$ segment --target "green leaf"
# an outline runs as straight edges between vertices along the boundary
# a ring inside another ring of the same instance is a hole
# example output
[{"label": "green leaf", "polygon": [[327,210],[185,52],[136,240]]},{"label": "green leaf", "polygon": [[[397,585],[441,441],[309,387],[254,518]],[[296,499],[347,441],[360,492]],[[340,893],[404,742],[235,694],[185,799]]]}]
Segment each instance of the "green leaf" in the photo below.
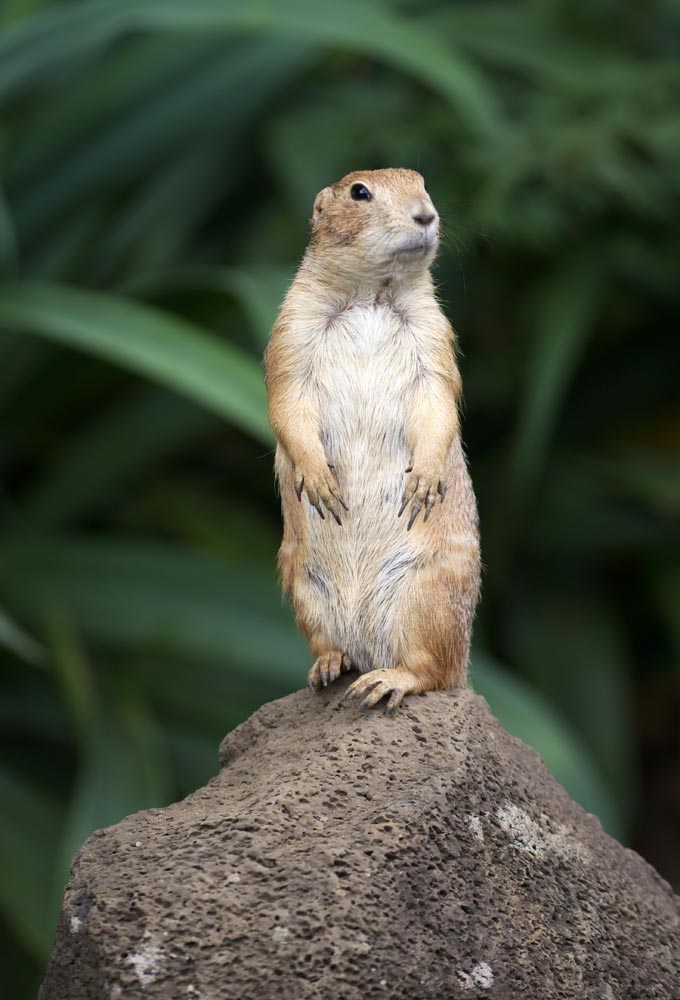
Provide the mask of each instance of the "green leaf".
[{"label": "green leaf", "polygon": [[73,4],[43,13],[8,30],[0,41],[0,93],[9,96],[37,71],[52,67],[75,52],[94,51],[124,33],[144,29],[194,33],[239,33],[250,31],[284,35],[290,38],[343,48],[382,60],[430,85],[454,105],[473,131],[491,134],[498,125],[493,98],[483,78],[457,51],[450,40],[447,45],[419,25],[417,20],[358,0],[326,0],[322,5],[313,0],[290,0],[284,6],[275,0],[194,0],[190,7],[178,0],[91,0],[86,4]]},{"label": "green leaf", "polygon": [[32,14],[40,7],[44,7],[51,0],[2,0],[0,7],[0,30],[4,30],[8,26],[14,22],[27,17]]},{"label": "green leaf", "polygon": [[[585,33],[568,32],[550,10],[539,4],[509,5],[503,2],[487,2],[482,4],[463,3],[438,5],[422,19],[431,31],[454,35],[467,52],[507,73],[529,77],[536,87],[551,87],[556,85],[567,91],[601,94],[608,86],[643,75],[645,67],[642,61],[622,57],[613,46],[591,43]],[[652,72],[658,68],[652,64]]]},{"label": "green leaf", "polygon": [[268,578],[276,561],[276,554],[280,541],[280,525],[275,521],[266,521],[248,497],[225,497],[218,491],[198,488],[184,479],[164,478],[146,492],[141,502],[147,520],[180,541],[190,543],[192,547],[205,551],[232,565],[242,565],[262,573]]},{"label": "green leaf", "polygon": [[0,701],[0,730],[6,745],[15,740],[21,740],[27,748],[29,753],[33,753],[37,747],[47,749],[48,756],[57,748],[69,747],[72,741],[73,731],[70,718],[61,702],[56,698],[52,676],[47,670],[38,674],[34,672],[24,672],[20,682],[10,682],[3,662],[2,697]]},{"label": "green leaf", "polygon": [[78,638],[72,623],[58,606],[49,609],[47,613],[47,629],[54,662],[56,666],[65,702],[68,707],[75,727],[79,733],[82,744],[92,738],[98,727],[99,710],[92,668]]},{"label": "green leaf", "polygon": [[53,349],[50,345],[28,340],[15,334],[0,330],[0,412],[7,411],[16,398],[21,398],[21,393],[36,373],[50,360],[49,356]]},{"label": "green leaf", "polygon": [[[195,143],[187,155],[176,154],[160,173],[154,172],[152,177],[137,189],[126,207],[118,212],[110,224],[97,259],[93,264],[93,275],[107,280],[111,274],[121,275],[127,291],[135,277],[152,269],[167,268],[176,258],[194,230],[231,185],[230,167],[224,165],[210,143]],[[192,198],[184,197],[187,190],[192,192]]]},{"label": "green leaf", "polygon": [[[81,142],[75,138],[60,150],[55,162],[42,160],[31,178],[16,174],[14,204],[18,229],[24,239],[34,238],[74,206],[80,206],[99,192],[134,182],[156,170],[161,188],[166,184],[169,166],[210,140],[207,167],[216,175],[223,160],[231,158],[240,133],[249,128],[253,119],[310,60],[309,47],[292,41],[283,44],[270,40],[250,39],[225,52],[212,49],[194,71],[148,93],[142,92],[139,100],[102,123],[91,133],[87,130]],[[206,192],[199,189],[188,200],[190,210],[195,197],[200,203]],[[229,98],[237,92],[238,102]]]},{"label": "green leaf", "polygon": [[102,229],[105,224],[106,206],[101,202],[97,204],[80,205],[80,211],[72,213],[69,218],[60,220],[59,226],[52,228],[47,236],[35,245],[27,261],[24,276],[28,279],[43,282],[63,279],[75,270],[81,275],[92,258],[89,249],[94,241],[98,243]]},{"label": "green leaf", "polygon": [[62,889],[72,857],[83,842],[94,830],[116,823],[132,812],[167,804],[170,792],[169,767],[166,752],[155,722],[143,704],[132,695],[121,696],[114,694],[92,728],[81,759],[81,768],[69,803],[59,850],[60,867],[56,877],[58,890]]},{"label": "green leaf", "polygon": [[[602,455],[598,444],[596,449],[579,457],[556,450],[552,458],[550,475],[541,494],[541,505],[532,521],[528,538],[531,554],[539,559],[544,570],[548,559],[555,565],[563,565],[562,560],[573,566],[579,561],[590,569],[594,561],[604,559],[639,558],[663,554],[668,551],[668,524],[661,518],[654,516],[641,501],[642,482],[637,482],[630,492],[621,488],[623,477],[614,472],[615,465],[610,456]],[[672,477],[664,493],[670,498]]]},{"label": "green leaf", "polygon": [[548,703],[532,688],[481,652],[475,651],[472,660],[472,681],[474,689],[486,698],[492,711],[507,730],[537,750],[554,777],[583,808],[599,817],[606,830],[613,836],[620,838],[624,831],[624,825],[618,809],[591,756],[568,725]]},{"label": "green leaf", "polygon": [[115,17],[106,17],[103,5],[99,5],[99,17],[82,18],[83,9],[76,4],[64,4],[37,12],[34,16],[23,19],[5,29],[0,37],[0,61],[2,68],[0,75],[0,92],[6,100],[18,89],[41,72],[52,70],[61,61],[102,45],[111,37],[117,26]]},{"label": "green leaf", "polygon": [[127,39],[125,44],[108,50],[88,68],[88,88],[81,87],[82,75],[65,75],[57,92],[50,95],[49,102],[34,100],[30,105],[32,130],[20,130],[13,138],[13,155],[8,165],[8,174],[14,186],[30,186],[45,169],[46,164],[54,163],[82,149],[83,140],[99,133],[104,123],[110,128],[120,114],[133,114],[139,106],[176,87],[178,80],[192,75],[206,60],[206,53],[212,56],[211,43],[203,39],[180,39],[170,36],[146,36]]},{"label": "green leaf", "polygon": [[124,396],[81,432],[69,439],[66,449],[58,454],[46,473],[24,496],[20,509],[10,525],[13,532],[40,530],[67,522],[93,509],[137,477],[149,474],[157,464],[184,447],[215,423],[215,417],[189,402],[159,389],[145,387],[129,396]]},{"label": "green leaf", "polygon": [[584,251],[560,264],[558,270],[544,282],[538,294],[533,348],[528,361],[525,388],[514,439],[509,486],[516,496],[522,498],[533,487],[540,470],[564,397],[580,361],[602,293],[603,273],[600,258],[603,251],[599,248]]},{"label": "green leaf", "polygon": [[680,572],[675,565],[663,570],[653,582],[652,587],[656,604],[671,641],[674,655],[676,672],[680,675],[680,616],[677,611],[680,606]]},{"label": "green leaf", "polygon": [[618,801],[626,810],[635,790],[635,770],[631,750],[630,735],[633,725],[630,680],[631,665],[626,655],[624,623],[618,620],[605,594],[595,587],[582,582],[570,587],[567,581],[546,586],[543,574],[532,580],[527,572],[523,585],[518,585],[509,612],[508,630],[514,659],[536,687],[552,704],[560,706],[561,713],[579,735],[596,760],[598,768],[616,792]]},{"label": "green leaf", "polygon": [[226,733],[245,720],[264,702],[286,695],[299,686],[300,678],[289,677],[265,679],[237,669],[225,670],[223,664],[194,661],[190,663],[162,658],[145,658],[136,668],[136,676],[141,694],[163,721],[210,736],[212,741],[214,765],[217,745]]},{"label": "green leaf", "polygon": [[[166,724],[164,730],[180,795],[188,795],[208,782],[218,772],[218,756],[216,750],[220,738],[203,732],[189,730],[183,727]],[[222,731],[227,732],[231,727],[226,719]]]},{"label": "green leaf", "polygon": [[15,231],[9,208],[2,188],[0,185],[0,274],[8,274],[16,262],[18,254],[18,249]]},{"label": "green leaf", "polygon": [[41,644],[34,639],[18,625],[14,621],[4,609],[0,606],[0,646],[5,648],[21,659],[33,665],[42,665],[45,657],[45,651]]},{"label": "green leaf", "polygon": [[14,772],[0,766],[0,863],[2,870],[0,881],[0,908],[4,917],[28,951],[41,960],[45,959],[51,947],[55,921],[58,911],[50,894],[56,851],[56,844],[61,818],[58,810],[47,798]]},{"label": "green leaf", "polygon": [[669,448],[665,451],[655,450],[644,451],[639,448],[623,450],[612,456],[597,456],[592,465],[591,474],[612,485],[615,492],[634,502],[659,514],[674,517],[680,516],[680,456],[677,448]]},{"label": "green leaf", "polygon": [[6,542],[4,555],[6,599],[38,621],[52,606],[63,608],[86,639],[128,652],[164,652],[190,661],[200,659],[250,671],[253,677],[301,684],[305,681],[309,655],[288,611],[282,606],[273,566],[270,573],[242,564],[228,565],[180,546],[119,539],[109,535],[103,539],[12,538]]},{"label": "green leaf", "polygon": [[165,294],[189,291],[215,292],[233,297],[238,303],[250,323],[259,349],[263,350],[267,343],[281,302],[294,275],[290,268],[259,265],[248,268],[196,267],[171,268],[155,273],[143,274],[126,282],[123,291],[136,296],[159,296]]},{"label": "green leaf", "polygon": [[184,394],[241,427],[263,442],[272,443],[272,435],[267,422],[264,386],[258,366],[250,357],[228,343],[219,341],[191,323],[159,310],[101,293],[87,292],[54,285],[26,283],[0,286],[0,323],[18,331],[34,334],[77,348],[151,378]]}]

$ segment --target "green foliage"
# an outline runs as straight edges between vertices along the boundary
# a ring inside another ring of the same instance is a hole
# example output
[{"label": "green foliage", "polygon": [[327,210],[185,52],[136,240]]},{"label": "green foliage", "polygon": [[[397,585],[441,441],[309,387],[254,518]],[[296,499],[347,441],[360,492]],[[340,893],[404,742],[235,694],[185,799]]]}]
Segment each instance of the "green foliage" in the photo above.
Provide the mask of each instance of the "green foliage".
[{"label": "green foliage", "polygon": [[59,5],[38,0],[0,1],[0,548],[0,965],[0,993],[27,998],[46,956],[69,860],[91,829],[189,792],[215,770],[217,740],[262,702],[302,685],[310,658],[278,594],[274,568],[280,525],[259,363],[276,307],[304,247],[305,223],[316,191],[352,168],[400,165],[421,169],[444,219],[446,237],[436,269],[441,297],[459,333],[465,391],[465,437],[481,511],[485,573],[472,680],[510,731],[534,745],[571,794],[625,839],[635,818],[640,751],[635,706],[680,683],[676,517],[680,509],[677,337],[680,179],[678,5],[592,2],[381,2],[377,0],[193,0],[83,0]]},{"label": "green foliage", "polygon": [[267,443],[272,440],[265,413],[266,405],[264,390],[256,363],[230,344],[217,342],[185,321],[105,295],[25,282],[16,286],[4,284],[0,301],[0,323],[16,331],[27,331],[91,353],[98,357],[120,364],[181,392]]}]

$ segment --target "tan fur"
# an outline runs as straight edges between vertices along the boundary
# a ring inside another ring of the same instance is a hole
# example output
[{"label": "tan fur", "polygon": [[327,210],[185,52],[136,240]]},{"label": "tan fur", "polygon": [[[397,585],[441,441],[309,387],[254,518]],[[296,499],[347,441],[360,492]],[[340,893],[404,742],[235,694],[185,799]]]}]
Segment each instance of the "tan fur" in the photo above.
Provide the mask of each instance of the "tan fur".
[{"label": "tan fur", "polygon": [[[281,492],[284,531],[279,560],[284,591],[290,594],[297,621],[317,658],[308,679],[315,690],[353,667],[363,674],[348,691],[369,706],[390,694],[388,709],[396,708],[404,694],[460,684],[465,680],[473,618],[478,597],[480,564],[476,504],[460,441],[458,411],[461,384],[453,349],[453,333],[436,300],[429,271],[438,243],[438,219],[419,173],[394,169],[353,173],[320,192],[315,201],[309,246],[278,316],[265,357],[270,419],[278,441],[275,466]],[[360,182],[371,192],[371,201],[353,200],[351,190]]]}]

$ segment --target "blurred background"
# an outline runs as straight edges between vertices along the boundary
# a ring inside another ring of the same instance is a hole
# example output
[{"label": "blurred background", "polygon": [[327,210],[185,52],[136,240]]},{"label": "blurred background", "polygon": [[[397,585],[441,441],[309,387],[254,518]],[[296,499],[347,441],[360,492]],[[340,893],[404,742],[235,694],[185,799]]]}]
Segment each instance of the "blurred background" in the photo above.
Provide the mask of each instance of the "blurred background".
[{"label": "blurred background", "polygon": [[442,302],[459,335],[465,396],[464,435],[480,506],[485,573],[473,658],[472,681],[508,729],[538,749],[557,778],[611,833],[642,852],[670,880],[680,884],[680,572],[678,557],[680,494],[679,310],[680,302],[680,5],[674,0],[534,0],[458,2],[365,0],[86,0],[58,5],[40,0],[0,0],[0,994],[14,1000],[33,997],[43,972],[71,856],[92,829],[185,795],[215,772],[218,740],[263,702],[303,686],[311,659],[279,595],[274,562],[281,529],[260,361],[278,303],[303,251],[315,192],[352,169],[399,165],[421,170],[445,223],[445,241],[435,269]]}]

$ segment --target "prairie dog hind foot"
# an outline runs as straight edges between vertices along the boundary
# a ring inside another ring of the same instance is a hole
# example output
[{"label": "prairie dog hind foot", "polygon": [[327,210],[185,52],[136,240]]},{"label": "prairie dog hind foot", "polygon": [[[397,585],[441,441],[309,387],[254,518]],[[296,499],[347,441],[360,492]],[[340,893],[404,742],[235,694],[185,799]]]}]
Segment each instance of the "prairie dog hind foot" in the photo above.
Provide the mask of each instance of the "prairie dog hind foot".
[{"label": "prairie dog hind foot", "polygon": [[385,708],[387,713],[392,713],[399,707],[405,695],[422,691],[427,686],[414,672],[403,666],[383,670],[376,669],[363,674],[351,684],[345,695],[346,700],[362,699],[359,703],[358,708],[373,708],[383,697],[390,695]]},{"label": "prairie dog hind foot", "polygon": [[318,657],[308,673],[308,684],[312,691],[318,692],[322,687],[326,687],[344,673],[352,671],[353,666],[348,656],[337,650],[332,650],[323,653]]}]

